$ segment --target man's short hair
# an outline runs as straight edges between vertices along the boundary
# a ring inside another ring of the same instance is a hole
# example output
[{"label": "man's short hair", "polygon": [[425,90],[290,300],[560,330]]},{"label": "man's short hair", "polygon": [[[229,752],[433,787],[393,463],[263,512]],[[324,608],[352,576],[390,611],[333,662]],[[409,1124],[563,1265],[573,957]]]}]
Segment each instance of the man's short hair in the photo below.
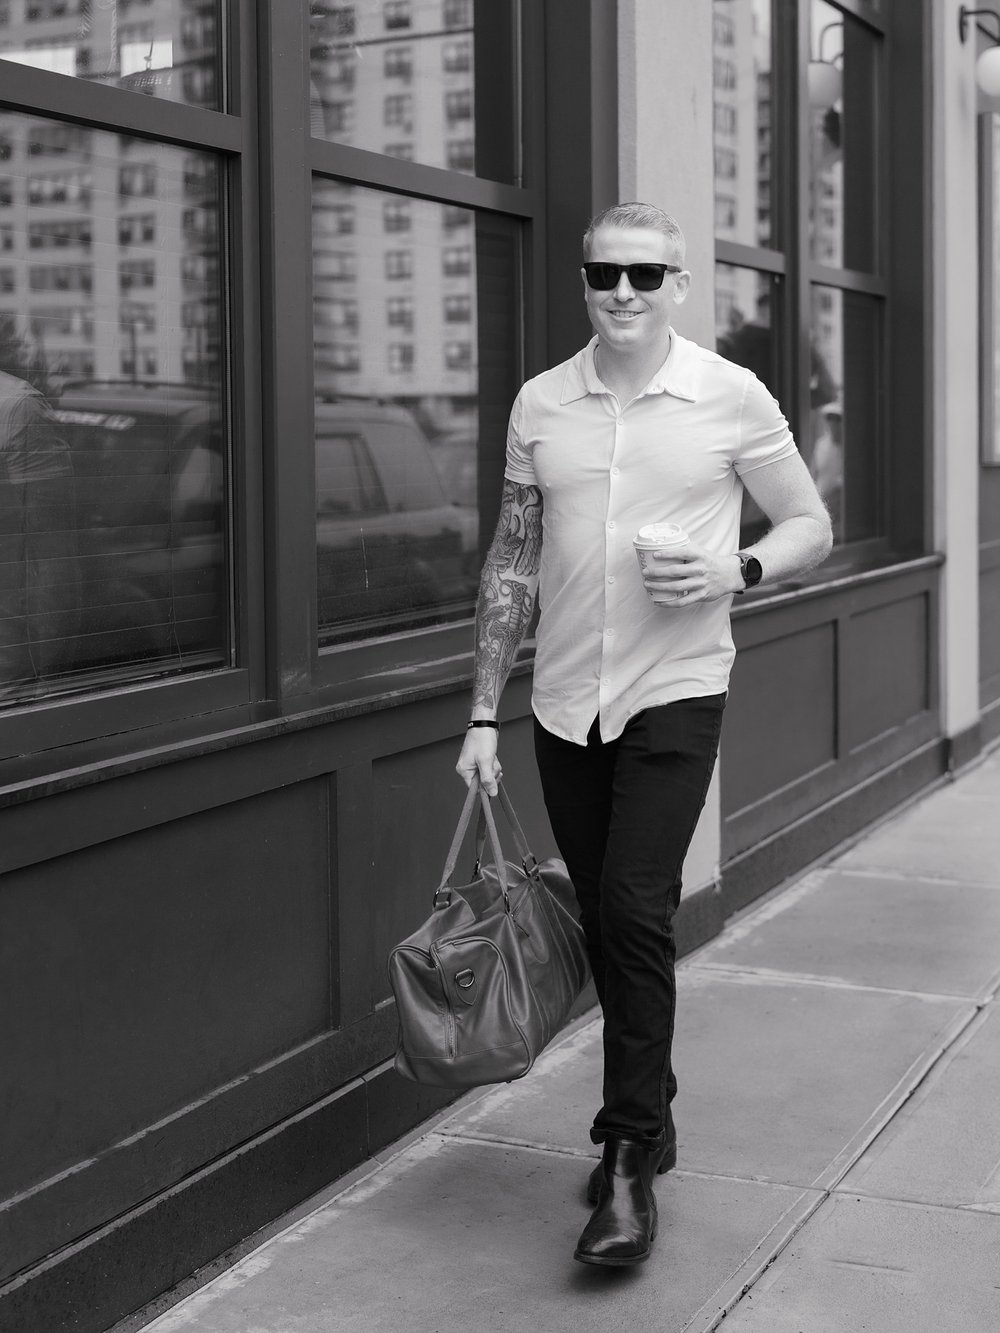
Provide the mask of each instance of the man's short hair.
[{"label": "man's short hair", "polygon": [[588,225],[583,238],[583,253],[585,262],[591,259],[593,237],[598,228],[642,228],[656,230],[662,233],[676,251],[679,260],[683,263],[686,247],[684,235],[675,219],[664,211],[650,204],[639,202],[624,202],[609,208],[596,215]]}]

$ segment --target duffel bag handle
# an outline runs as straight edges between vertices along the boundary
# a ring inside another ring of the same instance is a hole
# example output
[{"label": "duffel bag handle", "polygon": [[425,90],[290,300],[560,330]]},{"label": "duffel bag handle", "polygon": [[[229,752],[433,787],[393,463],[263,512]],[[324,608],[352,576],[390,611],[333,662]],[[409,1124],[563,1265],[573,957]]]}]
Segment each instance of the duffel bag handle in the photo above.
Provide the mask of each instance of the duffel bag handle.
[{"label": "duffel bag handle", "polygon": [[477,796],[480,800],[481,814],[486,823],[493,853],[505,909],[509,914],[510,904],[506,868],[498,834],[488,795],[480,786],[478,774],[473,777],[446,860],[441,880],[433,896],[433,904],[435,911],[448,905],[451,895],[450,880],[455,870],[458,858],[469,824]]},{"label": "duffel bag handle", "polygon": [[[498,781],[498,795],[508,824],[511,830],[522,865],[527,874],[532,875],[539,863],[528,846],[527,840],[510,799],[502,782]],[[478,874],[484,850],[486,838],[485,814],[481,811],[478,822],[476,857],[473,874]]]},{"label": "duffel bag handle", "polygon": [[498,782],[498,792],[502,808],[512,831],[517,849],[520,856],[524,870],[530,875],[538,864],[537,860],[529,849],[527,840],[510,799],[502,782]]}]

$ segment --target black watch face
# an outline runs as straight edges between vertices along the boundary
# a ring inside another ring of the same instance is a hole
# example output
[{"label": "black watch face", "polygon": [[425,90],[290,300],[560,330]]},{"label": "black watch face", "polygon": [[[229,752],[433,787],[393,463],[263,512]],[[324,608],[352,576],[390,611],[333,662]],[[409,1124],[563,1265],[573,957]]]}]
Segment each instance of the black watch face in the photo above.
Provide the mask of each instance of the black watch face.
[{"label": "black watch face", "polygon": [[756,586],[760,581],[762,576],[762,567],[758,559],[753,556],[745,556],[742,562],[742,568],[745,585],[748,587]]}]

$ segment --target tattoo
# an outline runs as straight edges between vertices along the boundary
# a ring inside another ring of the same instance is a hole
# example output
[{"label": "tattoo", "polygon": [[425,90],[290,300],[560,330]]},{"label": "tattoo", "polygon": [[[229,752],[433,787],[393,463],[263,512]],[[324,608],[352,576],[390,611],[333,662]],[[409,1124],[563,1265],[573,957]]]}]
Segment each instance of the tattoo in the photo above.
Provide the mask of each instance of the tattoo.
[{"label": "tattoo", "polygon": [[498,524],[481,576],[476,622],[476,641],[473,704],[495,709],[518,650],[534,612],[541,559],[542,531],[542,495],[537,487],[505,481]]}]

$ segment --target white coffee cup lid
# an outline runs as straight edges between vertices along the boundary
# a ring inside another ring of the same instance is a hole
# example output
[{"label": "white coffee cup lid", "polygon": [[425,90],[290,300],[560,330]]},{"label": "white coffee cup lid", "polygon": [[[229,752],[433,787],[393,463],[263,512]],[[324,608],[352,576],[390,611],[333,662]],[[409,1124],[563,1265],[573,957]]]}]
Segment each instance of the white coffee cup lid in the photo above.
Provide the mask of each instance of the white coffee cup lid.
[{"label": "white coffee cup lid", "polygon": [[676,524],[667,522],[643,525],[637,532],[635,540],[650,547],[677,545],[688,541],[688,535],[683,528]]}]

